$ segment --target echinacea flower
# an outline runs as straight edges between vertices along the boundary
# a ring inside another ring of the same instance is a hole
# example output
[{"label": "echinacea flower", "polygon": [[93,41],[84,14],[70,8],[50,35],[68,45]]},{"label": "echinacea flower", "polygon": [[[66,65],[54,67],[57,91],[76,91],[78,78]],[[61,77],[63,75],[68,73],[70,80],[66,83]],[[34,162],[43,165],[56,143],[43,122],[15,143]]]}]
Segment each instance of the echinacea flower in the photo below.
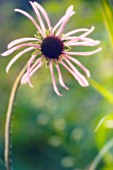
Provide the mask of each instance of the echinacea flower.
[{"label": "echinacea flower", "polygon": [[[30,81],[30,78],[46,61],[49,66],[52,79],[53,86],[55,91],[60,97],[61,95],[57,87],[55,78],[54,74],[53,63],[57,69],[60,85],[66,89],[69,89],[65,84],[62,77],[61,71],[59,65],[62,65],[65,69],[69,71],[78,82],[81,86],[85,87],[89,85],[88,82],[84,76],[78,71],[76,67],[73,63],[80,67],[85,73],[90,78],[90,74],[88,70],[76,59],[71,56],[86,56],[94,54],[100,51],[102,49],[100,48],[96,49],[95,51],[87,52],[78,52],[68,51],[70,50],[72,46],[93,46],[97,45],[101,42],[87,37],[94,29],[94,25],[91,29],[84,28],[80,29],[76,29],[65,34],[63,34],[63,31],[68,21],[75,13],[73,10],[73,6],[71,4],[67,10],[65,14],[54,27],[52,27],[48,16],[46,12],[41,5],[36,2],[30,2],[31,5],[36,15],[38,22],[35,21],[33,17],[23,10],[17,9],[14,10],[24,15],[33,23],[37,30],[37,35],[36,33],[35,37],[21,38],[13,41],[8,45],[8,49],[6,52],[2,53],[2,56],[7,56],[14,52],[15,51],[22,48],[27,47],[16,55],[9,63],[6,69],[7,73],[8,72],[13,63],[18,59],[24,54],[30,51],[34,51],[33,52],[29,60],[28,60],[26,73],[22,76],[21,83],[23,84],[28,83],[32,88],[32,85]],[[79,33],[82,32],[82,34],[76,37],[76,33]],[[46,23],[46,27],[42,19],[42,15]]]}]

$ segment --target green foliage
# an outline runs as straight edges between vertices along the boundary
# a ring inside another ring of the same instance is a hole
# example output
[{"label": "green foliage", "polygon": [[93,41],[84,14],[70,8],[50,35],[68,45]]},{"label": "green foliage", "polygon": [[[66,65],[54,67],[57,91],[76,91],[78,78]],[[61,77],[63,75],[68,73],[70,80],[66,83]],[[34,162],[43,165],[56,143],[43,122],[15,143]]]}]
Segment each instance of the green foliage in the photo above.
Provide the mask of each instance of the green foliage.
[{"label": "green foliage", "polygon": [[[33,83],[35,87],[32,90],[27,84],[20,87],[15,104],[13,123],[13,147],[12,151],[13,155],[13,165],[14,169],[19,170],[69,170],[84,169],[89,170],[88,168],[97,157],[100,152],[112,138],[113,106],[113,53],[110,47],[109,39],[113,46],[113,23],[111,6],[105,1],[71,0],[57,0],[43,1],[42,5],[44,6],[48,13],[52,22],[53,26],[65,12],[68,6],[73,4],[76,12],[65,29],[65,32],[78,28],[95,26],[95,31],[89,36],[101,41],[100,47],[101,45],[104,49],[99,53],[89,57],[77,57],[91,72],[90,86],[87,88],[80,87],[67,71],[61,68],[65,82],[70,89],[69,91],[63,91],[61,87],[59,88],[64,97],[59,97],[54,93],[48,68],[44,67],[39,70],[32,79]],[[18,7],[16,1],[13,3],[7,2],[0,7],[1,13],[0,18],[1,28],[0,26],[1,51],[5,50],[7,45],[11,40],[23,37],[27,37],[36,34],[36,30],[27,19],[14,13],[12,9]],[[9,96],[13,82],[24,64],[28,60],[30,53],[28,53],[15,63],[8,75],[5,72],[5,68],[8,62],[15,54],[5,58],[1,58],[0,65],[0,94],[1,98],[0,107],[0,156],[3,160],[3,151],[5,115]],[[111,170],[113,166],[113,149],[112,145],[101,158],[100,156],[96,170]],[[1,170],[5,167],[0,162],[0,168],[3,167]],[[88,47],[88,51],[93,50]],[[106,29],[109,34],[109,37],[106,32]],[[57,74],[55,74],[56,78],[58,79]],[[74,50],[78,50],[77,46]],[[80,51],[84,51],[81,47]]]},{"label": "green foliage", "polygon": [[110,39],[112,48],[113,48],[113,11],[111,6],[109,2],[109,0],[100,0],[100,3],[103,17],[107,32],[108,32],[109,38]]}]

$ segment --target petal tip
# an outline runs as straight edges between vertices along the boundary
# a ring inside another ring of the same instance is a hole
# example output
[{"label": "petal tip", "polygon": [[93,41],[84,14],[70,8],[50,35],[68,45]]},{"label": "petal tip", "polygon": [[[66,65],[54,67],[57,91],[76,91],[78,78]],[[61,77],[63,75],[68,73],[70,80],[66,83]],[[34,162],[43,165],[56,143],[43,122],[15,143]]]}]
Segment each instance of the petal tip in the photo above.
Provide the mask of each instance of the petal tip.
[{"label": "petal tip", "polygon": [[29,2],[31,5],[35,3],[31,1],[30,1]]},{"label": "petal tip", "polygon": [[0,55],[4,57],[5,56],[6,56],[5,52],[1,54]]},{"label": "petal tip", "polygon": [[64,95],[60,94],[58,96],[62,97]]},{"label": "petal tip", "polygon": [[87,75],[87,77],[90,78],[90,72],[88,70]]},{"label": "petal tip", "polygon": [[6,73],[9,73],[9,68],[6,68]]},{"label": "petal tip", "polygon": [[69,90],[69,88],[67,87],[64,89]]}]

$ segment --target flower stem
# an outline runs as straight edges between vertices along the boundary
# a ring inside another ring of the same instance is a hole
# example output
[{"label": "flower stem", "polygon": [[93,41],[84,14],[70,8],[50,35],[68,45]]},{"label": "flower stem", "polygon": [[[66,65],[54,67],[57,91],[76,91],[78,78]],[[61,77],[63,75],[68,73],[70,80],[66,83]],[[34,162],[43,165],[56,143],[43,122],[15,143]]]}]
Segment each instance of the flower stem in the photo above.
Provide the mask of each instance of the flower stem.
[{"label": "flower stem", "polygon": [[14,103],[16,96],[20,83],[20,81],[25,71],[26,71],[27,65],[25,65],[22,70],[19,74],[15,81],[13,86],[12,89],[9,100],[8,109],[7,108],[6,118],[5,133],[5,153],[4,151],[5,161],[6,169],[8,170],[12,170],[11,163],[11,145],[12,147],[11,142],[11,135],[12,119],[12,113],[14,105]]}]

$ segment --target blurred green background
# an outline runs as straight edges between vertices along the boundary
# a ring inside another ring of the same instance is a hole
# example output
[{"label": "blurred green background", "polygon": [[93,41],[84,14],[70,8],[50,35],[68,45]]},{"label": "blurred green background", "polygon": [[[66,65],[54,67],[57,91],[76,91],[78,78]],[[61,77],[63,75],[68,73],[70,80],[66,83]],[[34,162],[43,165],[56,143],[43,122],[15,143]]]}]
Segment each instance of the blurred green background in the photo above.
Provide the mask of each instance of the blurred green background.
[{"label": "blurred green background", "polygon": [[[13,136],[12,141],[13,145],[12,152],[13,166],[14,170],[88,170],[93,161],[101,150],[112,137],[113,135],[113,59],[112,22],[113,24],[112,5],[112,1],[110,1],[110,5],[106,4],[107,0],[50,0],[45,0],[41,1],[38,1],[46,10],[53,26],[65,12],[69,5],[74,5],[74,9],[76,13],[70,20],[67,25],[64,32],[78,28],[95,26],[95,30],[89,37],[102,41],[100,45],[103,49],[102,51],[94,55],[86,57],[77,57],[91,72],[90,86],[86,88],[79,86],[73,77],[64,69],[62,69],[63,75],[65,82],[70,89],[69,91],[65,91],[58,85],[63,97],[58,97],[53,90],[49,69],[43,66],[32,78],[32,81],[35,87],[33,89],[28,86],[30,85],[21,85],[18,92],[13,113]],[[11,41],[23,37],[31,37],[35,34],[36,29],[28,19],[20,14],[13,13],[14,8],[20,8],[25,10],[34,16],[35,16],[28,0],[21,1],[17,0],[0,0],[0,51],[1,53],[6,50],[7,44]],[[9,61],[13,58],[16,53],[15,53],[7,57],[0,57],[0,157],[3,161],[4,153],[4,133],[6,114],[9,96],[13,84],[18,74],[30,56],[30,53],[25,55],[15,63],[8,74],[6,74],[5,69]],[[111,147],[102,157],[96,166],[96,170],[113,170],[113,148]],[[96,48],[89,47],[84,48],[79,48],[79,52],[83,50],[90,51]],[[91,79],[99,83],[91,81]],[[97,128],[95,133],[96,126]]]}]

